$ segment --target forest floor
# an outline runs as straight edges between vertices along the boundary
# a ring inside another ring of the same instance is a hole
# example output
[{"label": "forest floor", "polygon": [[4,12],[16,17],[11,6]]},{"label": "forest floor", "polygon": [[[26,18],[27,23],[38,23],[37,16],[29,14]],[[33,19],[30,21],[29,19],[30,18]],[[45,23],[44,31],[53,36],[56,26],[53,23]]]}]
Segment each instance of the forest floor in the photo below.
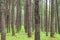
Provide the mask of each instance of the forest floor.
[{"label": "forest floor", "polygon": [[[32,37],[28,38],[27,34],[24,32],[24,28],[23,27],[19,33],[15,33],[15,37],[14,35],[13,37],[11,32],[6,34],[7,36],[6,35],[6,40],[34,40],[34,33],[32,33]],[[60,40],[60,35],[55,33],[54,37],[55,36],[56,37],[52,38],[49,36],[46,37],[45,34],[45,32],[41,32],[41,36],[40,34],[41,38],[41,40]],[[1,40],[1,36],[0,35],[0,40]]]}]

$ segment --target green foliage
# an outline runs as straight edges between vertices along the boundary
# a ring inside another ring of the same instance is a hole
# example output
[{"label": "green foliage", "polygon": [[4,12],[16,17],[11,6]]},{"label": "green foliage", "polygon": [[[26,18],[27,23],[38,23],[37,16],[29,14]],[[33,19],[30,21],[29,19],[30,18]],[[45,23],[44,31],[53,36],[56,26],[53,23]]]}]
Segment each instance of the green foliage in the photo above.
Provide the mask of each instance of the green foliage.
[{"label": "green foliage", "polygon": [[[30,38],[28,38],[27,33],[24,32],[24,28],[22,27],[21,31],[18,33],[16,33],[15,37],[14,35],[13,37],[11,32],[6,34],[7,35],[6,38],[8,40],[34,40],[34,33],[32,33],[32,37]],[[52,38],[49,36],[46,37],[45,32],[41,32],[41,36],[40,34],[41,38],[41,40],[60,40],[60,35],[55,33],[55,37],[53,38]],[[1,34],[0,36],[0,40],[1,40]]]}]

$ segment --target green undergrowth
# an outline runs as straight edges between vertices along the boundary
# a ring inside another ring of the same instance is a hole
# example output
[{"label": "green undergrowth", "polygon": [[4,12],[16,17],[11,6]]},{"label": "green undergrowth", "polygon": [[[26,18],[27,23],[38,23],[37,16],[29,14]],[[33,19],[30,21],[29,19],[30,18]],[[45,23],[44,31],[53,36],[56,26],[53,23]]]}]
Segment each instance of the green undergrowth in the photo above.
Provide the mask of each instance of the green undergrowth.
[{"label": "green undergrowth", "polygon": [[[15,33],[15,37],[14,35],[13,37],[11,31],[10,33],[6,33],[6,40],[34,40],[34,32],[32,32],[32,37],[29,38],[27,35],[28,34],[24,32],[24,28],[22,27],[21,31],[19,33]],[[40,37],[41,35],[40,39],[43,40],[60,40],[60,35],[55,33],[54,38],[52,38],[48,35],[46,38],[45,32],[41,32]],[[0,40],[1,40],[1,34],[0,36]]]}]

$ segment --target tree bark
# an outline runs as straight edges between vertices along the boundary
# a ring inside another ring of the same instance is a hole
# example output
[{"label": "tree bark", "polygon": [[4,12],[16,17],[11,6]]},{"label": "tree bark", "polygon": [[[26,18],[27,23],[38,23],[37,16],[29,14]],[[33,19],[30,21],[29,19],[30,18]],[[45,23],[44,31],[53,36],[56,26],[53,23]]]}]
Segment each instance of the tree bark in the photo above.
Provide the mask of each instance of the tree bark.
[{"label": "tree bark", "polygon": [[21,1],[19,0],[17,0],[17,13],[16,24],[17,31],[18,33],[21,29]]},{"label": "tree bark", "polygon": [[25,8],[24,11],[25,12],[24,15],[24,26],[26,34],[28,31],[28,24],[27,26],[28,22],[28,17],[27,6],[28,8],[27,4],[27,0],[26,0],[24,8]]},{"label": "tree bark", "polygon": [[51,26],[50,33],[51,31],[50,36],[53,37],[54,37],[55,30],[54,29],[54,0],[52,0],[51,3]]},{"label": "tree bark", "polygon": [[27,7],[28,19],[28,25],[27,23],[28,27],[28,37],[31,37],[31,33],[32,23],[32,18],[31,7],[31,0],[27,0]]},{"label": "tree bark", "polygon": [[16,35],[15,34],[14,29],[14,19],[15,21],[14,16],[14,0],[12,0],[12,12],[11,10],[12,20],[11,24],[12,30],[12,36]]},{"label": "tree bark", "polygon": [[48,36],[48,31],[47,20],[47,0],[46,1],[46,6],[45,17],[44,15],[45,19],[45,26],[46,36]]},{"label": "tree bark", "polygon": [[7,33],[10,32],[10,9],[9,6],[10,8],[9,2],[10,4],[10,0],[6,0],[6,23],[7,29]]},{"label": "tree bark", "polygon": [[56,8],[55,19],[55,31],[57,34],[58,27],[57,26],[59,25],[58,21],[59,23],[58,18],[58,5],[57,0],[56,1]]},{"label": "tree bark", "polygon": [[40,19],[39,8],[39,0],[35,0],[35,15],[34,13],[35,17],[35,40],[40,40]]},{"label": "tree bark", "polygon": [[59,8],[58,4],[58,0],[56,0],[56,4],[57,16],[58,28],[58,32],[60,35],[60,19],[59,12],[58,9],[59,11],[58,7]]},{"label": "tree bark", "polygon": [[6,40],[6,33],[5,22],[5,9],[4,4],[2,0],[0,0],[0,10],[1,14],[0,12],[1,22],[1,40]]}]

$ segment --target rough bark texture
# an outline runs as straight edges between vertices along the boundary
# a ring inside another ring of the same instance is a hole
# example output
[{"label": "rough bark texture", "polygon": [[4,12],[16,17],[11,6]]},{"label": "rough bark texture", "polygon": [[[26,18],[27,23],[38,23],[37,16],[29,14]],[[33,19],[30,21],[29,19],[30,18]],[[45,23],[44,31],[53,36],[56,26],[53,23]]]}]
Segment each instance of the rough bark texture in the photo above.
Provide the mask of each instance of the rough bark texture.
[{"label": "rough bark texture", "polygon": [[40,40],[40,19],[39,8],[39,0],[35,0],[35,40]]},{"label": "rough bark texture", "polygon": [[1,11],[0,15],[1,19],[0,18],[1,22],[1,40],[6,40],[6,35],[5,24],[5,8],[2,0],[0,0],[0,13]]},{"label": "rough bark texture", "polygon": [[12,17],[11,21],[12,19],[11,23],[12,31],[12,36],[16,35],[15,34],[14,29],[14,0],[12,0],[12,8],[11,13]]},{"label": "rough bark texture", "polygon": [[51,26],[50,33],[51,31],[50,36],[53,37],[54,37],[54,0],[52,0],[51,3]]},{"label": "rough bark texture", "polygon": [[27,5],[28,17],[28,25],[27,23],[28,27],[28,37],[31,37],[31,32],[32,22],[32,18],[31,7],[31,0],[27,0]]}]

